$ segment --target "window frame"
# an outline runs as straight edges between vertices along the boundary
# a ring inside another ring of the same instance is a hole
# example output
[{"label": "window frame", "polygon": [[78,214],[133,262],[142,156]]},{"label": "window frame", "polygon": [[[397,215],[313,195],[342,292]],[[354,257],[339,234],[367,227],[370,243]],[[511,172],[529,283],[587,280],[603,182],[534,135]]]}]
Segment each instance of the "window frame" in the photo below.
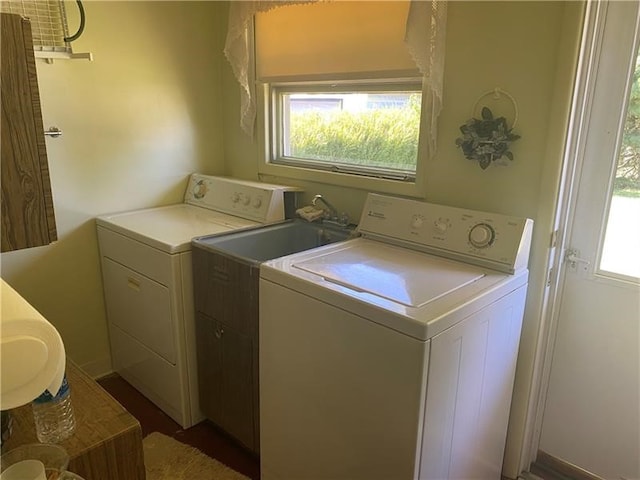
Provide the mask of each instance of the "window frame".
[{"label": "window frame", "polygon": [[[258,162],[258,170],[260,174],[329,184],[374,191],[418,197],[424,197],[425,191],[424,173],[426,166],[426,138],[424,107],[424,92],[422,86],[422,79],[418,77],[405,77],[389,79],[357,79],[302,81],[276,81],[269,83],[257,83],[257,122],[260,151]],[[278,120],[281,106],[278,100],[280,93],[311,92],[325,92],[329,89],[336,92],[371,91],[409,91],[413,90],[422,92],[422,100],[415,174],[396,173],[382,168],[340,165],[331,167],[325,163],[314,164],[312,160],[304,159],[299,160],[281,155],[282,133]]]}]

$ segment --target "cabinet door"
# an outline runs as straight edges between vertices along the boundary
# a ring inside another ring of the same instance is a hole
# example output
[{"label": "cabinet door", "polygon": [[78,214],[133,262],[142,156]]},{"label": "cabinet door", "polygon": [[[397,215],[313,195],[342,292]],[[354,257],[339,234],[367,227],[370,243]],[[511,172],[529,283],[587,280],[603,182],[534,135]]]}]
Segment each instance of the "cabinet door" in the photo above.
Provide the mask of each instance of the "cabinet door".
[{"label": "cabinet door", "polygon": [[222,399],[223,393],[222,384],[222,352],[217,337],[217,322],[197,311],[195,320],[196,332],[196,342],[198,373],[198,383],[200,408],[205,416],[218,425],[222,420]]},{"label": "cabinet door", "polygon": [[0,248],[2,252],[49,244],[57,238],[39,95],[31,33],[30,22],[20,16],[11,14],[1,14],[0,39],[1,107],[0,136],[2,225]]},{"label": "cabinet door", "polygon": [[252,338],[220,323],[220,337],[222,348],[223,377],[222,381],[224,393],[223,398],[223,422],[221,426],[244,444],[251,449],[255,449],[254,434],[253,381],[252,368]]},{"label": "cabinet door", "polygon": [[253,392],[252,387],[254,382],[253,375],[252,355],[253,345],[251,338],[220,322],[198,312],[196,316],[196,328],[200,406],[206,417],[251,449],[255,449]]},{"label": "cabinet door", "polygon": [[248,335],[257,335],[257,326],[258,304],[257,298],[258,284],[258,268],[219,253],[213,253],[194,247],[192,253],[194,277],[195,309],[225,323],[239,331]]}]

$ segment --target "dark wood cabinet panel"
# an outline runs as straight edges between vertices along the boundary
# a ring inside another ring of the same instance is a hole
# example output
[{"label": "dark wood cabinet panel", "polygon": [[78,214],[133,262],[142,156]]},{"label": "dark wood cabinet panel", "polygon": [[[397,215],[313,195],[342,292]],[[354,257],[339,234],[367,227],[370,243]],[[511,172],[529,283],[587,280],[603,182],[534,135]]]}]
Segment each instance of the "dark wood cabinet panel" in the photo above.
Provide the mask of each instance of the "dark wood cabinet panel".
[{"label": "dark wood cabinet panel", "polygon": [[38,87],[30,24],[28,20],[13,14],[0,14],[1,19],[0,30],[0,77],[1,115],[0,121],[1,195],[1,252],[46,245],[56,240],[57,236]]},{"label": "dark wood cabinet panel", "polygon": [[250,337],[220,323],[219,329],[214,336],[220,336],[220,342],[222,354],[222,360],[223,410],[223,420],[220,426],[235,435],[240,441],[251,449],[255,449],[254,428],[254,411],[252,389],[254,382],[252,368],[252,357],[253,341]]},{"label": "dark wood cabinet panel", "polygon": [[246,264],[220,253],[214,253],[195,247],[192,251],[194,270],[195,300],[195,310],[220,320],[239,331],[251,336],[257,333],[257,317],[258,309],[257,294],[259,282],[259,267],[254,265]]},{"label": "dark wood cabinet panel", "polygon": [[[257,452],[259,443],[257,392],[257,337],[243,333],[221,320],[215,319],[198,311],[196,311],[196,341],[200,408],[206,417],[250,449]],[[199,293],[195,294],[196,298],[205,293],[195,284]]]},{"label": "dark wood cabinet panel", "polygon": [[219,252],[215,252],[193,246],[192,253],[196,323],[200,408],[207,417],[256,453],[259,453],[259,393],[258,314],[259,265],[244,262]]},{"label": "dark wood cabinet panel", "polygon": [[195,319],[197,360],[198,366],[198,382],[200,409],[206,417],[217,424],[221,421],[223,408],[222,397],[223,386],[221,381],[222,375],[222,351],[217,344],[215,336],[217,324],[213,319],[198,312]]}]

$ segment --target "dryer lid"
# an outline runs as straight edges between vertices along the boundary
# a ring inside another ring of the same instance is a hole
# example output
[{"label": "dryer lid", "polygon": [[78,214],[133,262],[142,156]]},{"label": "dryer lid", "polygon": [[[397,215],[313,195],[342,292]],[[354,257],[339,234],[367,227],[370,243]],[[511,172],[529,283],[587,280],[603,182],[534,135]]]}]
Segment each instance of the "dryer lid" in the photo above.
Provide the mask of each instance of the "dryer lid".
[{"label": "dryer lid", "polygon": [[485,273],[477,267],[405,249],[376,242],[361,243],[355,248],[346,248],[320,256],[294,263],[293,267],[321,277],[325,280],[359,292],[365,292],[410,307],[418,308],[459,289],[484,277]]}]

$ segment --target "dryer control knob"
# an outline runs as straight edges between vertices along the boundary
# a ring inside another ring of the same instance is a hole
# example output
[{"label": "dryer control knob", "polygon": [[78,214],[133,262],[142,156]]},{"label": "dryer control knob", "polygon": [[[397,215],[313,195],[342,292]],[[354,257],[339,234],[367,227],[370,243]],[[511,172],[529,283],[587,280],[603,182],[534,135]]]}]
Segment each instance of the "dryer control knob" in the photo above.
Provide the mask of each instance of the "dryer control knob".
[{"label": "dryer control knob", "polygon": [[207,186],[204,180],[199,180],[196,184],[193,189],[193,195],[195,199],[203,199],[206,194],[208,190]]},{"label": "dryer control knob", "polygon": [[445,233],[447,230],[449,226],[448,221],[444,219],[438,219],[438,220],[434,222],[434,226],[437,232],[441,233]]},{"label": "dryer control knob", "polygon": [[253,207],[257,209],[262,205],[262,200],[259,198],[255,198],[253,202]]},{"label": "dryer control knob", "polygon": [[242,200],[243,205],[249,205],[251,200],[249,196],[244,196]]},{"label": "dryer control knob", "polygon": [[410,224],[410,227],[415,230],[420,229],[423,225],[425,220],[423,216],[417,214],[412,216]]},{"label": "dryer control knob", "polygon": [[490,246],[493,242],[495,238],[495,232],[492,226],[485,223],[480,223],[472,227],[469,233],[469,240],[472,245],[477,248],[484,248]]}]

